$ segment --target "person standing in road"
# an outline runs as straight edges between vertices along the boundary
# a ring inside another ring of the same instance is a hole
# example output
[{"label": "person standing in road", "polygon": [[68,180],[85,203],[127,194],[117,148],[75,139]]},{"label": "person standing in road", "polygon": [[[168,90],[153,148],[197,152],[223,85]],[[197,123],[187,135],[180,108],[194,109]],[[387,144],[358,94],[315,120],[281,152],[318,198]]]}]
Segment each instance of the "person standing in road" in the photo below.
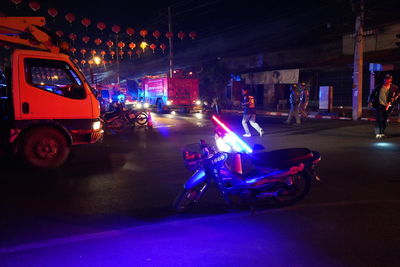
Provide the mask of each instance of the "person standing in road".
[{"label": "person standing in road", "polygon": [[387,126],[387,121],[388,117],[399,98],[399,93],[398,86],[392,84],[393,77],[387,73],[384,78],[384,83],[376,87],[370,94],[368,102],[368,106],[375,108],[376,121],[375,128],[375,134],[377,139],[381,139],[381,138],[385,137],[385,130]]},{"label": "person standing in road", "polygon": [[243,100],[242,105],[244,110],[243,114],[242,123],[245,133],[243,136],[245,137],[249,137],[251,136],[247,123],[250,122],[250,125],[255,129],[256,129],[260,136],[264,134],[263,130],[256,121],[256,114],[255,101],[254,96],[251,95],[248,88],[243,88],[242,90]]},{"label": "person standing in road", "polygon": [[306,111],[309,101],[310,91],[308,87],[307,88],[306,83],[301,83],[300,86],[301,94],[300,98],[300,102],[299,109],[301,117],[303,120],[304,121],[306,120],[308,115]]},{"label": "person standing in road", "polygon": [[291,87],[291,91],[289,99],[290,103],[290,111],[287,120],[283,123],[288,124],[290,124],[293,117],[294,116],[296,121],[295,125],[300,125],[301,123],[299,115],[299,106],[300,102],[301,92],[299,89],[297,84],[293,84]]}]

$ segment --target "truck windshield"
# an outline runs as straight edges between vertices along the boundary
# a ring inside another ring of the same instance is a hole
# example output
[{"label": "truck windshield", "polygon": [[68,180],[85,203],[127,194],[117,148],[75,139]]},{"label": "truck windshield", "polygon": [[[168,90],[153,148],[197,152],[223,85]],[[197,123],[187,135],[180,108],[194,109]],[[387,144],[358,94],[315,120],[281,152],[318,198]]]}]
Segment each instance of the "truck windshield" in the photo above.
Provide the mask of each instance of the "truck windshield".
[{"label": "truck windshield", "polygon": [[85,84],[86,83],[94,95],[97,97],[98,94],[96,89],[93,88],[87,80],[82,69],[81,69],[79,65],[74,62],[73,58],[70,57],[70,60],[76,69],[79,71],[78,74],[82,80],[83,80]]}]

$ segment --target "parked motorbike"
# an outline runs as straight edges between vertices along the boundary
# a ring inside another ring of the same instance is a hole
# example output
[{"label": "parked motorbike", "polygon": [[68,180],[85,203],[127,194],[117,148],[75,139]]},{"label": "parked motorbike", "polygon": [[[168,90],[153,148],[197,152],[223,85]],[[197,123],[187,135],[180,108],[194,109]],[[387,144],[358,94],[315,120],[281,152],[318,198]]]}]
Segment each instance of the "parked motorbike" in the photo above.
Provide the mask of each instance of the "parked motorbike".
[{"label": "parked motorbike", "polygon": [[309,192],[312,179],[319,180],[314,167],[321,159],[320,153],[304,148],[298,148],[284,149],[267,152],[259,152],[265,148],[257,144],[252,148],[233,132],[218,117],[214,116],[212,118],[216,125],[215,135],[216,147],[208,145],[205,141],[201,140],[197,152],[189,145],[183,149],[183,157],[186,167],[195,172],[184,185],[184,191],[175,199],[174,208],[177,212],[183,212],[188,210],[198,203],[212,183],[216,185],[223,198],[228,205],[239,205],[243,207],[249,207],[253,212],[256,202],[262,200],[270,200],[279,205],[290,205],[302,200]]},{"label": "parked motorbike", "polygon": [[146,111],[129,109],[129,110],[120,109],[110,112],[105,113],[102,115],[102,119],[107,129],[110,129],[118,131],[122,131],[128,128],[134,127],[136,124],[141,126],[146,125],[149,119],[148,115]]}]

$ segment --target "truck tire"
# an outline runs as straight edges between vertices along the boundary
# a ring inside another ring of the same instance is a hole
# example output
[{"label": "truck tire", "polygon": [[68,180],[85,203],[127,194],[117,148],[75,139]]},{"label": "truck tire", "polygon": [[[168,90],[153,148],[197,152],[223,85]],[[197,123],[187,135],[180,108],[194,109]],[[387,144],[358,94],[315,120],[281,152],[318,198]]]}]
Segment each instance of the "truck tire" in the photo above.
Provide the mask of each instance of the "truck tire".
[{"label": "truck tire", "polygon": [[21,141],[19,149],[19,153],[23,160],[30,166],[47,169],[53,169],[62,165],[68,158],[70,151],[69,145],[64,135],[57,129],[50,127],[39,127],[41,128],[36,128],[26,133]]}]

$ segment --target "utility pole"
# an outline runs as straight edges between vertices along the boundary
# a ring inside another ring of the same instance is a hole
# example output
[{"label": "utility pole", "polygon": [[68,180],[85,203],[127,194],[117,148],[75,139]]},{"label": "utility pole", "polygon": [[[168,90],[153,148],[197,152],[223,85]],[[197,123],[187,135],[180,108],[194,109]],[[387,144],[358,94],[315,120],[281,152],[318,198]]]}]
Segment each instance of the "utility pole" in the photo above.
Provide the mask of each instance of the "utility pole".
[{"label": "utility pole", "polygon": [[362,101],[363,63],[364,41],[364,28],[364,10],[365,4],[364,0],[352,0],[352,4],[353,10],[356,14],[355,33],[354,59],[354,60],[352,98],[352,116],[353,120],[357,120],[361,118],[362,114]]},{"label": "utility pole", "polygon": [[[169,38],[169,78],[172,78],[173,72],[173,38]],[[168,26],[169,32],[172,32],[172,21],[171,8],[169,5],[168,10]]]},{"label": "utility pole", "polygon": [[117,71],[117,83],[119,89],[120,81],[120,64],[119,60],[118,45],[118,34],[116,34],[115,53],[116,57]]}]

